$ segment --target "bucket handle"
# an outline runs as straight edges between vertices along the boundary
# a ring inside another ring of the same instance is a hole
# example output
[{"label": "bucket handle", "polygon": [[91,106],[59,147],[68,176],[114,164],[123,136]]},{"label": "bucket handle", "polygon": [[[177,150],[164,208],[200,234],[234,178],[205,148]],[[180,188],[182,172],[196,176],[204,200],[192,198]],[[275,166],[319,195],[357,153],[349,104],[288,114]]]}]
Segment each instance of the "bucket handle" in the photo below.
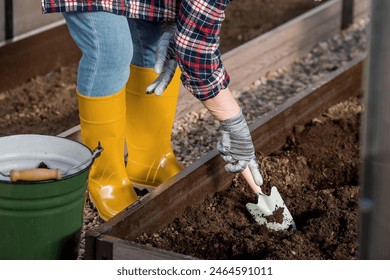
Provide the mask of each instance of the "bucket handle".
[{"label": "bucket handle", "polygon": [[84,165],[88,162],[100,156],[100,155],[103,150],[103,148],[99,142],[97,147],[93,151],[92,156],[82,163],[72,167],[63,172],[59,169],[35,168],[31,169],[17,170],[11,170],[9,175],[3,174],[5,173],[0,172],[0,174],[4,176],[9,177],[11,182],[22,181],[35,181],[56,180],[60,180],[68,173],[72,170],[80,167]]}]

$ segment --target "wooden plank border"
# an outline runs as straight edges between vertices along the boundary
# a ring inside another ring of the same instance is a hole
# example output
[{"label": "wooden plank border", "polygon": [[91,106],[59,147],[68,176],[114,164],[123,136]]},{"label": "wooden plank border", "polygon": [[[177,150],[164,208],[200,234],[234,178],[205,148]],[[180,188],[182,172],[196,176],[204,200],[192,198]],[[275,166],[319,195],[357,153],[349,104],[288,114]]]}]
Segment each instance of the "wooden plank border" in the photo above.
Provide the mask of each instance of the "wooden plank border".
[{"label": "wooden plank border", "polygon": [[353,17],[355,23],[359,18],[372,15],[371,14],[371,10],[372,0],[354,0],[353,7]]}]

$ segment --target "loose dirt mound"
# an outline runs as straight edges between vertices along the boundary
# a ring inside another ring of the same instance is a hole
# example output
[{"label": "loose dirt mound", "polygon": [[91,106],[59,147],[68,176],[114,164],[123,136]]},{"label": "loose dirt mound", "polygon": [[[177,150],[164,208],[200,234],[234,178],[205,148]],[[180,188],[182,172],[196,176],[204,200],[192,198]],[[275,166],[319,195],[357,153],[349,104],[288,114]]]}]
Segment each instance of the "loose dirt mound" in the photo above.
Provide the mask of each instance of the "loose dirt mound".
[{"label": "loose dirt mound", "polygon": [[224,191],[208,197],[202,204],[188,208],[183,215],[165,228],[154,234],[139,237],[137,242],[203,259],[353,259],[357,258],[358,243],[357,238],[359,189],[357,180],[360,166],[359,153],[359,136],[362,107],[358,99],[352,99],[329,109],[326,113],[303,126],[295,128],[295,132],[290,136],[282,150],[269,156],[258,155],[265,182],[263,189],[267,193],[272,186],[277,186],[297,225],[297,232],[292,230],[275,232],[255,223],[245,207],[246,202],[256,202],[254,195],[241,177],[237,176],[231,186]]}]

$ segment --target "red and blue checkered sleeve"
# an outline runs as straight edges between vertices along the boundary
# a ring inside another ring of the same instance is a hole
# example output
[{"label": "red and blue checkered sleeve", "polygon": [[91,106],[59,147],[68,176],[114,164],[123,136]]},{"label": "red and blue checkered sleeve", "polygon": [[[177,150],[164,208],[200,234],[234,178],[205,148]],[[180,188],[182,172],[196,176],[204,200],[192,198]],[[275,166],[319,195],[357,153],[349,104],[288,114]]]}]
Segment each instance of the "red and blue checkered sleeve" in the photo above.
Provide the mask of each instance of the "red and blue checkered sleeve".
[{"label": "red and blue checkered sleeve", "polygon": [[219,46],[219,35],[222,23],[225,17],[225,9],[231,0],[202,1],[198,0],[182,0],[177,19],[177,30],[175,36],[175,46],[176,56],[179,65],[182,71],[182,80],[184,87],[192,93],[197,98],[202,101],[215,97],[220,91],[228,86],[230,79],[228,74],[221,60],[221,54]]}]

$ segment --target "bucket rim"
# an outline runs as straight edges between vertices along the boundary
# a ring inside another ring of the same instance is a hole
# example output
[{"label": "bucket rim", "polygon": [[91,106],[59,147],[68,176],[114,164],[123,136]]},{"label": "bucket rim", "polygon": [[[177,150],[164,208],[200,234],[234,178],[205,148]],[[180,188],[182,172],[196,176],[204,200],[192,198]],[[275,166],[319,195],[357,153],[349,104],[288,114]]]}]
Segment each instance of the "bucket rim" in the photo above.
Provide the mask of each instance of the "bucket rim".
[{"label": "bucket rim", "polygon": [[[22,181],[12,182],[9,180],[4,180],[0,178],[0,184],[6,184],[18,186],[18,185],[23,186],[23,185],[48,184],[55,182],[63,181],[71,179],[89,170],[94,162],[94,159],[91,159],[91,162],[87,164],[80,170],[76,172],[66,175],[62,178],[58,180],[53,179],[49,180],[35,181]],[[6,138],[30,137],[52,138],[61,139],[61,141],[65,141],[69,142],[74,143],[81,146],[92,156],[93,152],[89,147],[82,143],[78,141],[60,136],[56,135],[49,135],[29,133],[24,133],[22,134],[16,134],[12,135],[0,136],[0,140]]]}]

